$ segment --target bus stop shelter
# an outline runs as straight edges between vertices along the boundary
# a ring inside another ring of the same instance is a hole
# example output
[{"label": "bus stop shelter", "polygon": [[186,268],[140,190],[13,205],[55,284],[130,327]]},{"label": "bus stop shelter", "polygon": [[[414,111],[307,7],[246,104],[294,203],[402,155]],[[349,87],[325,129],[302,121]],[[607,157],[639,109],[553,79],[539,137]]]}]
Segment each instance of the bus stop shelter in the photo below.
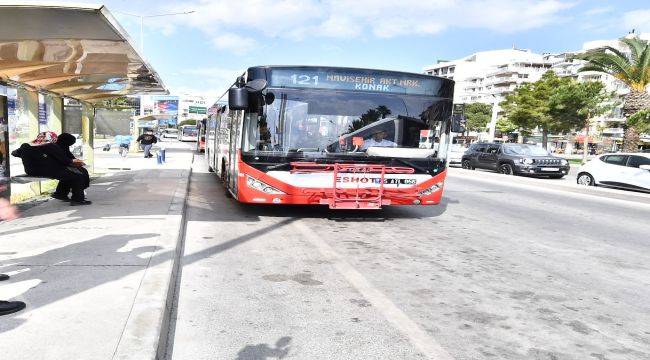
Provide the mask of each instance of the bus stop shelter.
[{"label": "bus stop shelter", "polygon": [[[29,141],[42,131],[79,133],[83,145],[84,160],[93,172],[94,116],[96,104],[112,97],[137,94],[166,94],[167,90],[159,76],[137,51],[126,32],[104,6],[59,4],[50,2],[29,4],[0,2],[0,90],[0,176],[6,179],[21,174],[23,170],[19,159],[11,158],[10,151]],[[3,196],[18,200],[32,192],[40,191],[41,184],[19,184],[13,180]],[[65,107],[69,102],[81,107],[80,115],[67,112]]]}]

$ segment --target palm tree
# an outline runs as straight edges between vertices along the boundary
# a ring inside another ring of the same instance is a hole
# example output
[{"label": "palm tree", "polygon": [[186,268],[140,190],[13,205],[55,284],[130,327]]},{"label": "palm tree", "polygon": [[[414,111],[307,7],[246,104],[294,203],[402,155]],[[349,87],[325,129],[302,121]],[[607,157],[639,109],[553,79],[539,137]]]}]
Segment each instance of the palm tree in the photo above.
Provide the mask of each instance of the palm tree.
[{"label": "palm tree", "polygon": [[[630,90],[624,100],[623,115],[628,118],[639,111],[650,107],[650,94],[645,90],[650,83],[650,42],[642,40],[635,36],[631,36],[620,40],[629,50],[629,55],[613,47],[606,46],[576,57],[588,63],[578,71],[595,71],[608,74],[625,83]],[[635,126],[626,125],[623,141],[623,151],[636,152],[640,135]]]}]

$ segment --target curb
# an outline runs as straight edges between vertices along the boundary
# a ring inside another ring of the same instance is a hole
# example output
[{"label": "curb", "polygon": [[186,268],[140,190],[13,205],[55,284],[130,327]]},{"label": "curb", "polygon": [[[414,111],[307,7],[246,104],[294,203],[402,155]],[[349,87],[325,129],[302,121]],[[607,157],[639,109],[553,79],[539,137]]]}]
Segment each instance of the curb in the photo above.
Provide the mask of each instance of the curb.
[{"label": "curb", "polygon": [[179,181],[177,186],[167,214],[168,219],[163,228],[157,244],[166,250],[158,256],[160,260],[153,264],[149,264],[146,269],[128,319],[112,359],[129,360],[154,360],[164,358],[167,345],[168,328],[174,300],[177,277],[179,268],[185,228],[186,204],[192,170],[191,165],[183,180]]}]

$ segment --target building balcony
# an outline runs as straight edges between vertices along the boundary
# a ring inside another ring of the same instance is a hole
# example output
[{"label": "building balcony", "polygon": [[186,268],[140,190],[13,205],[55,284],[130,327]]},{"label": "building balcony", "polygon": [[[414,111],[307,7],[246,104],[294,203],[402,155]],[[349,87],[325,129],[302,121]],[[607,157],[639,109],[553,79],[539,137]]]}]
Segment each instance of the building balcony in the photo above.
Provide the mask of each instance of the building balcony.
[{"label": "building balcony", "polygon": [[621,135],[624,133],[624,129],[622,128],[615,127],[613,128],[605,128],[602,130],[602,134],[607,135]]}]

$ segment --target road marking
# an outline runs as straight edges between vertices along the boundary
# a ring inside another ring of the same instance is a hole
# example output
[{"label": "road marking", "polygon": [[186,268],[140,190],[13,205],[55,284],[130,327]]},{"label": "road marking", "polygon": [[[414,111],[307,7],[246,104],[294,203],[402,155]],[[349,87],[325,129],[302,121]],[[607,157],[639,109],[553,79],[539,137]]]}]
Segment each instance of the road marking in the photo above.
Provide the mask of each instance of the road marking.
[{"label": "road marking", "polygon": [[[564,186],[564,189],[558,188],[552,188],[517,182],[508,182],[507,179],[493,179],[481,178],[467,174],[454,173],[456,174],[448,174],[448,177],[453,177],[466,180],[489,183],[503,186],[507,186],[536,191],[550,193],[563,193],[576,198],[580,198],[588,200],[595,200],[607,203],[611,203],[644,209],[650,208],[650,204],[638,201],[639,200],[630,200],[608,197],[606,195],[577,192],[581,190],[579,188],[573,189],[574,188]],[[610,195],[615,195],[626,196],[627,194],[617,194],[607,194]],[[643,199],[636,194],[631,196]],[[503,178],[508,178],[504,174]],[[541,183],[545,185],[549,183]]]},{"label": "road marking", "polygon": [[438,342],[422,329],[400,309],[385,295],[375,287],[363,275],[347,262],[337,252],[301,221],[296,221],[293,225],[302,233],[311,244],[317,248],[322,255],[332,262],[337,271],[399,331],[407,337],[414,346],[428,358],[434,360],[453,360],[453,358]]}]

